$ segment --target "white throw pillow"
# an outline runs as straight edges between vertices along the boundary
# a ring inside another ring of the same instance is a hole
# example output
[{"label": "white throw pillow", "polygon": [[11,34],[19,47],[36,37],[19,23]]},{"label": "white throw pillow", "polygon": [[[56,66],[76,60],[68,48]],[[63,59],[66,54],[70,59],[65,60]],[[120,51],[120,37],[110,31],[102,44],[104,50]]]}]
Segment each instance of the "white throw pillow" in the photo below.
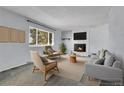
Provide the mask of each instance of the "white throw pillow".
[{"label": "white throw pillow", "polygon": [[115,60],[116,59],[112,56],[105,58],[105,60],[104,65],[107,66],[112,66]]},{"label": "white throw pillow", "polygon": [[103,49],[100,51],[99,58],[100,59],[104,58],[105,54],[105,50]]},{"label": "white throw pillow", "polygon": [[106,51],[105,54],[105,58],[107,58],[113,56],[109,51]]},{"label": "white throw pillow", "polygon": [[121,62],[117,60],[113,63],[112,67],[115,68],[121,68]]}]

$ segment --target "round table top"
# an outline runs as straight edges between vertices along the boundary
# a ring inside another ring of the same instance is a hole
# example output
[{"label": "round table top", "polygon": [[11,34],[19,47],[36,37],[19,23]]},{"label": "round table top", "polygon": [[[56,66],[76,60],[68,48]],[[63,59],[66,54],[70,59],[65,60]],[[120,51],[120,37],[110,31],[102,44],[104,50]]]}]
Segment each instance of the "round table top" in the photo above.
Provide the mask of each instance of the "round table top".
[{"label": "round table top", "polygon": [[76,55],[70,55],[70,57],[76,57]]}]

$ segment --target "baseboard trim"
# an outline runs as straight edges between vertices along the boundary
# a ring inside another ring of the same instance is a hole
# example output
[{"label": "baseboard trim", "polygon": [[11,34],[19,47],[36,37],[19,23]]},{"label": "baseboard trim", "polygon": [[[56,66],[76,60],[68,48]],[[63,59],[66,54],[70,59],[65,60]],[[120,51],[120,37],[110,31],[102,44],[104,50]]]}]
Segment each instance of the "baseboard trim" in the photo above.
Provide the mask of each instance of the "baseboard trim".
[{"label": "baseboard trim", "polygon": [[0,73],[5,72],[9,70],[15,69],[19,67],[21,67],[25,65],[32,64],[32,62],[28,62],[24,64],[23,64],[10,68],[9,68],[5,70],[0,71]]}]

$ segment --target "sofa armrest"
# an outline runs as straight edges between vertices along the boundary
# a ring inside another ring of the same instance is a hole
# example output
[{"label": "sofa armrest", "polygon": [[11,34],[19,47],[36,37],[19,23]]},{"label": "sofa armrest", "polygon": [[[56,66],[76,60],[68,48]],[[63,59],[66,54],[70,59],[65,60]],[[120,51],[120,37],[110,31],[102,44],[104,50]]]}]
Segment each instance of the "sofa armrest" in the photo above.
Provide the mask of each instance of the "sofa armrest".
[{"label": "sofa armrest", "polygon": [[93,77],[97,79],[106,80],[110,80],[108,81],[112,80],[110,81],[115,80],[121,80],[122,78],[122,70],[117,68],[109,67],[103,65],[93,64],[87,63],[86,65],[85,63],[84,74],[85,74],[89,76]]},{"label": "sofa armrest", "polygon": [[98,59],[98,55],[93,55],[95,54],[91,55],[91,59]]}]

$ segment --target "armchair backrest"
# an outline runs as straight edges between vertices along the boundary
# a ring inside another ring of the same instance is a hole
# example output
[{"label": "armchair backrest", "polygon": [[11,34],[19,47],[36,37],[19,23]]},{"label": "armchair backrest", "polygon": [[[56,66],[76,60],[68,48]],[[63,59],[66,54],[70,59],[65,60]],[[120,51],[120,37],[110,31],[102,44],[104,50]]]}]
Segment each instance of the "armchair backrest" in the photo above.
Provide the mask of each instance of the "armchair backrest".
[{"label": "armchair backrest", "polygon": [[36,51],[30,51],[31,55],[31,59],[36,67],[40,69],[42,69],[43,63],[38,52]]},{"label": "armchair backrest", "polygon": [[45,46],[45,51],[47,54],[51,54],[56,51],[54,50],[53,50],[51,46]]}]

